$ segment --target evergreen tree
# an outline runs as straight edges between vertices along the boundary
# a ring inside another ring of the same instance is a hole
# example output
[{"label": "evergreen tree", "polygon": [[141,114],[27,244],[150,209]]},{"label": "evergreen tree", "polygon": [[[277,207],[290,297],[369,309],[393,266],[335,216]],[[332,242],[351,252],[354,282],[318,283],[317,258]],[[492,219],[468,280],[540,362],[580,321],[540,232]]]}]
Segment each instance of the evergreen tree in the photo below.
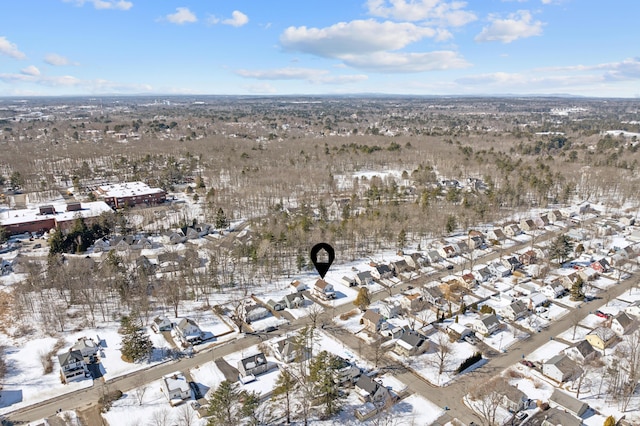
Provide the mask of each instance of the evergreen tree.
[{"label": "evergreen tree", "polygon": [[292,397],[298,385],[298,382],[288,369],[284,368],[281,370],[272,393],[272,398],[277,401],[281,401],[283,402],[287,425],[291,422],[291,412],[293,401]]},{"label": "evergreen tree", "polygon": [[153,347],[150,337],[145,333],[138,320],[135,320],[133,316],[123,316],[121,320],[121,326],[119,332],[123,335],[122,339],[121,348],[122,358],[128,362],[140,362],[149,356]]},{"label": "evergreen tree", "polygon": [[363,311],[368,307],[371,302],[371,299],[369,291],[366,287],[361,287],[358,292],[357,296],[353,302],[353,304]]},{"label": "evergreen tree", "polygon": [[445,229],[447,234],[450,234],[454,232],[457,227],[457,222],[455,216],[451,215],[449,215],[446,222]]},{"label": "evergreen tree", "polygon": [[229,226],[229,222],[227,217],[223,209],[219,208],[216,214],[215,221],[215,228],[218,229],[223,229],[228,227]]},{"label": "evergreen tree", "polygon": [[585,296],[584,294],[583,287],[584,284],[582,279],[579,275],[576,280],[573,284],[570,290],[570,299],[573,301],[577,301],[584,300]]},{"label": "evergreen tree", "polygon": [[48,241],[49,243],[49,256],[53,256],[56,254],[60,254],[64,252],[64,248],[63,244],[64,242],[64,238],[60,229],[59,228],[55,228]]},{"label": "evergreen tree", "polygon": [[313,386],[314,394],[324,408],[324,417],[329,417],[341,411],[341,401],[344,397],[338,377],[338,371],[342,366],[342,361],[334,355],[326,351],[322,351],[314,358],[310,364],[309,377]]},{"label": "evergreen tree", "polygon": [[559,265],[566,261],[569,257],[573,249],[573,245],[567,236],[563,234],[564,235],[558,235],[558,237],[553,240],[549,248],[549,255],[551,259],[556,259]]},{"label": "evergreen tree", "polygon": [[225,379],[216,389],[209,402],[208,411],[209,418],[207,426],[234,426],[243,424],[244,420],[248,418],[248,424],[257,424],[255,417],[257,407],[259,403],[259,398],[257,394],[250,392],[238,390],[235,384]]},{"label": "evergreen tree", "polygon": [[400,230],[400,231],[397,238],[397,245],[399,250],[402,250],[406,244],[407,236],[406,230],[404,228]]}]

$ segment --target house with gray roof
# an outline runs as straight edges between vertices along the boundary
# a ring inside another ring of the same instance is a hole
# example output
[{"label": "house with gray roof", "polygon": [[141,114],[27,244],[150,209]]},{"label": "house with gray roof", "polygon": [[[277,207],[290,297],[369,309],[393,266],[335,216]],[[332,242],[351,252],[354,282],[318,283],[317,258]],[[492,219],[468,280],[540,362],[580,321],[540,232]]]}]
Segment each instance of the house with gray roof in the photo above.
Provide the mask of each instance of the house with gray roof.
[{"label": "house with gray roof", "polygon": [[618,336],[622,336],[630,333],[637,328],[637,324],[636,320],[623,311],[616,316],[612,319],[611,324],[611,328]]},{"label": "house with gray roof", "polygon": [[582,426],[583,424],[582,420],[575,417],[570,414],[560,410],[557,408],[551,408],[544,413],[543,420],[541,424],[543,426]]},{"label": "house with gray roof", "polygon": [[386,401],[392,397],[390,390],[388,389],[380,383],[365,375],[361,375],[355,385],[355,390],[360,399],[364,402],[370,402],[375,404],[384,405]]},{"label": "house with gray roof", "polygon": [[422,334],[414,330],[406,330],[396,342],[396,344],[393,350],[397,354],[405,356],[412,356],[424,353],[429,347],[429,340]]},{"label": "house with gray roof", "polygon": [[60,367],[60,372],[63,383],[67,383],[74,380],[81,379],[89,375],[89,372],[82,353],[78,350],[71,350],[58,356]]},{"label": "house with gray roof", "polygon": [[589,405],[560,390],[556,388],[554,389],[549,401],[550,406],[562,409],[572,414],[577,417],[580,417],[586,413],[589,408]]},{"label": "house with gray roof", "polygon": [[542,374],[560,383],[566,382],[572,378],[580,375],[584,371],[570,358],[563,354],[558,354],[545,362],[542,366]]},{"label": "house with gray roof", "polygon": [[259,353],[249,356],[238,361],[238,370],[241,377],[254,376],[261,374],[269,370],[269,364],[265,356],[261,351]]}]

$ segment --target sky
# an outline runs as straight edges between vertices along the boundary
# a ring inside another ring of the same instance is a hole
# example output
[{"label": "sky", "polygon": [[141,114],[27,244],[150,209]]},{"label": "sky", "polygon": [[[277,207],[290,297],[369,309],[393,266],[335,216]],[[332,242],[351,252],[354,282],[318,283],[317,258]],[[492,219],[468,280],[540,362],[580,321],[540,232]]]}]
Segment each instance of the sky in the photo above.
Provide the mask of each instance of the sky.
[{"label": "sky", "polygon": [[628,0],[179,0],[3,0],[0,10],[0,96],[82,95],[113,94],[289,95],[390,94],[415,95],[524,95],[567,94],[581,96],[640,98],[640,1]]}]

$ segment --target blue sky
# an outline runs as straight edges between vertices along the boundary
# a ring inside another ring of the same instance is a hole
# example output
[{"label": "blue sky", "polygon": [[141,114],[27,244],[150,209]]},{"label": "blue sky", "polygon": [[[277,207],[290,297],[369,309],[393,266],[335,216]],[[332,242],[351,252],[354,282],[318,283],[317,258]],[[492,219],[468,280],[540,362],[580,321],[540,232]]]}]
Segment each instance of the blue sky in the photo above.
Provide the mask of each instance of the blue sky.
[{"label": "blue sky", "polygon": [[263,95],[377,93],[428,95],[521,94],[566,94],[607,97],[640,97],[640,1],[629,0],[323,0],[5,0],[0,8],[0,96],[127,94],[218,94]]}]

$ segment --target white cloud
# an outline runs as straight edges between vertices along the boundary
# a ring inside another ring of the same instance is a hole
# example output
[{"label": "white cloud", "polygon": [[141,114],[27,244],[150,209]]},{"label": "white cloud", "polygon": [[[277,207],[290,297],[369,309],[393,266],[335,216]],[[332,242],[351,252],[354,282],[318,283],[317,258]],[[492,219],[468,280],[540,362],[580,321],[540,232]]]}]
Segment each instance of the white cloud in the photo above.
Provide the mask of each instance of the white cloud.
[{"label": "white cloud", "polygon": [[11,57],[17,59],[25,59],[26,55],[18,49],[17,45],[11,42],[4,36],[0,36],[0,53]]},{"label": "white cloud", "polygon": [[266,83],[262,83],[260,84],[250,85],[245,87],[245,88],[249,93],[260,94],[272,94],[277,93],[277,90],[270,84]]},{"label": "white cloud", "polygon": [[475,41],[482,42],[498,41],[504,43],[510,43],[518,39],[541,35],[543,24],[541,21],[532,21],[532,16],[530,12],[525,10],[521,10],[516,13],[512,14],[506,19],[500,19],[494,15],[490,15],[489,18],[491,25],[483,28],[482,32],[476,36]]},{"label": "white cloud", "polygon": [[306,68],[298,68],[288,67],[286,68],[263,70],[237,70],[235,74],[247,78],[254,78],[260,80],[303,80],[315,84],[348,84],[363,81],[369,78],[365,75],[332,75],[326,70]]},{"label": "white cloud", "polygon": [[169,22],[180,25],[187,23],[192,23],[197,22],[197,18],[195,14],[188,9],[190,8],[182,7],[177,7],[175,13],[166,15],[166,18]]},{"label": "white cloud", "polygon": [[366,55],[346,55],[341,58],[345,64],[354,67],[382,73],[407,73],[431,71],[465,68],[471,65],[461,57],[458,53],[451,51],[433,51],[435,52],[414,53],[378,52]]},{"label": "white cloud", "polygon": [[405,21],[425,21],[436,25],[457,27],[465,25],[477,19],[476,15],[472,12],[464,10],[467,4],[461,1],[427,0],[367,0],[367,7],[370,14],[374,16]]},{"label": "white cloud", "polygon": [[248,23],[250,21],[249,20],[248,16],[243,13],[239,11],[236,10],[232,12],[232,18],[226,19],[221,22],[226,25],[230,25],[236,27],[240,27]]},{"label": "white cloud", "polygon": [[128,10],[133,7],[133,3],[129,1],[123,0],[63,0],[66,2],[72,2],[79,6],[83,6],[85,3],[89,3],[93,4],[94,8],[100,10],[105,10],[109,9],[116,10]]},{"label": "white cloud", "polygon": [[84,80],[69,75],[59,76],[52,76],[34,75],[11,73],[2,73],[0,76],[0,81],[16,84],[16,83],[33,84],[53,88],[78,88],[93,93],[126,93],[149,92],[153,89],[150,85],[142,84],[131,84],[114,82],[102,79]]},{"label": "white cloud", "polygon": [[79,65],[77,63],[73,63],[67,58],[61,55],[53,53],[48,53],[50,54],[45,55],[44,60],[47,64],[54,66]]},{"label": "white cloud", "polygon": [[329,58],[338,58],[342,55],[351,54],[363,54],[387,50],[395,50],[403,48],[409,44],[420,40],[426,37],[438,36],[438,32],[432,29],[415,25],[411,23],[378,22],[374,20],[356,20],[349,22],[341,22],[325,28],[290,27],[286,29],[280,37],[280,42],[285,49],[307,53]]},{"label": "white cloud", "polygon": [[25,75],[35,76],[39,76],[40,74],[40,70],[36,67],[33,65],[31,65],[21,70],[20,72]]}]

